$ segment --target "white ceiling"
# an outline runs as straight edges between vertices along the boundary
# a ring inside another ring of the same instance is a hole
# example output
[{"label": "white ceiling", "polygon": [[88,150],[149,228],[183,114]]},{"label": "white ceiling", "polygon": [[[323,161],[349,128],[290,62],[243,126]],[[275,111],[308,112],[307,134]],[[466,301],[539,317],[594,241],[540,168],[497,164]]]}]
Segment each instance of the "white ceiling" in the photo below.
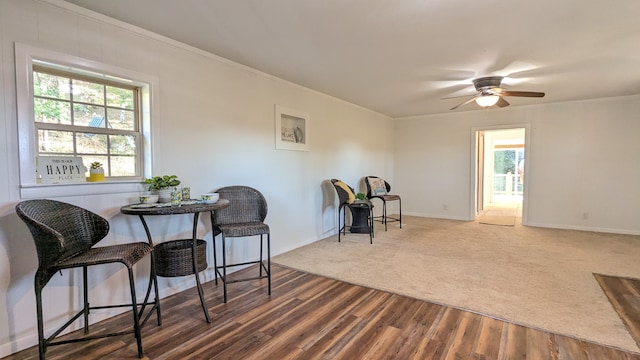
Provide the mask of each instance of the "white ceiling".
[{"label": "white ceiling", "polygon": [[[72,3],[168,37],[287,80],[393,117],[398,117],[449,112],[449,108],[467,99],[440,100],[442,97],[474,94],[471,79],[488,75],[509,76],[502,84],[509,90],[547,92],[544,98],[506,98],[514,106],[636,94],[640,94],[640,1],[636,0],[481,0],[240,0],[65,0]],[[478,110],[478,106],[472,103],[455,111]]]}]

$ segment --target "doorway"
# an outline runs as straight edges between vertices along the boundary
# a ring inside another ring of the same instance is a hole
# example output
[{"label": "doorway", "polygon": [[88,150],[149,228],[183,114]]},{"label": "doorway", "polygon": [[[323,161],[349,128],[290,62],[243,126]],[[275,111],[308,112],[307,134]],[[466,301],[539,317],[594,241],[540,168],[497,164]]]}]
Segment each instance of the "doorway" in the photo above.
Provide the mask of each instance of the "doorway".
[{"label": "doorway", "polygon": [[525,160],[527,147],[526,134],[526,127],[509,127],[511,128],[476,129],[474,138],[476,151],[475,166],[476,170],[475,177],[475,195],[474,218],[482,220],[494,216],[504,219],[513,216],[513,220],[520,219],[524,222],[523,206],[525,198]]}]

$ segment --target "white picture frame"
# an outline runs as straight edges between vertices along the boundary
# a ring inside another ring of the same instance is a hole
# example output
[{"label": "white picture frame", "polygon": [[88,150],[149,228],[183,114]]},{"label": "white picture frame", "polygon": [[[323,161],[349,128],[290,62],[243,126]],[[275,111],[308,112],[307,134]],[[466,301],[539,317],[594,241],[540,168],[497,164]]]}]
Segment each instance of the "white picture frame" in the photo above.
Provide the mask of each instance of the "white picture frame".
[{"label": "white picture frame", "polygon": [[310,118],[308,113],[301,111],[284,107],[279,105],[275,105],[275,148],[279,150],[310,151]]}]

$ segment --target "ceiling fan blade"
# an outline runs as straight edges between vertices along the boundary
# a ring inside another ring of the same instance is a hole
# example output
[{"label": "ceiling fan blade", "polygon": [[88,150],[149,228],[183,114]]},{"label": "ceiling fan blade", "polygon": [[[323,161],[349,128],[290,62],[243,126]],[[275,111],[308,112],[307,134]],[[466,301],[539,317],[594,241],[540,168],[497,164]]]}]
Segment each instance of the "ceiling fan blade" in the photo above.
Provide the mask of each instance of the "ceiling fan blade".
[{"label": "ceiling fan blade", "polygon": [[457,105],[450,109],[450,110],[454,110],[461,106],[463,106],[470,103],[474,101],[478,96],[474,96],[466,101]]},{"label": "ceiling fan blade", "polygon": [[510,105],[508,101],[507,101],[502,97],[501,96],[496,104],[499,107],[505,107]]},{"label": "ceiling fan blade", "polygon": [[473,96],[477,96],[473,94],[468,94],[464,95],[452,96],[440,98],[442,100],[453,99],[457,98],[461,98]]},{"label": "ceiling fan blade", "polygon": [[542,92],[538,92],[522,91],[503,91],[499,94],[502,96],[526,97],[544,97],[546,93]]}]

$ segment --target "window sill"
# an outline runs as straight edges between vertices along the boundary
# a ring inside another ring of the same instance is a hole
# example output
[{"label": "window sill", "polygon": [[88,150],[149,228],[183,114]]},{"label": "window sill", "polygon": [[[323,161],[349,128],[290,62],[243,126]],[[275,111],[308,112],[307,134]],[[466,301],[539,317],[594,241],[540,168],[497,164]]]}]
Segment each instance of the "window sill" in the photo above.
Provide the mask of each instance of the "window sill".
[{"label": "window sill", "polygon": [[116,181],[94,182],[67,184],[43,184],[23,185],[20,190],[21,194],[21,199],[50,198],[54,197],[75,196],[98,195],[103,194],[126,193],[139,192],[144,190],[143,182],[139,180],[124,180],[122,181]]}]

